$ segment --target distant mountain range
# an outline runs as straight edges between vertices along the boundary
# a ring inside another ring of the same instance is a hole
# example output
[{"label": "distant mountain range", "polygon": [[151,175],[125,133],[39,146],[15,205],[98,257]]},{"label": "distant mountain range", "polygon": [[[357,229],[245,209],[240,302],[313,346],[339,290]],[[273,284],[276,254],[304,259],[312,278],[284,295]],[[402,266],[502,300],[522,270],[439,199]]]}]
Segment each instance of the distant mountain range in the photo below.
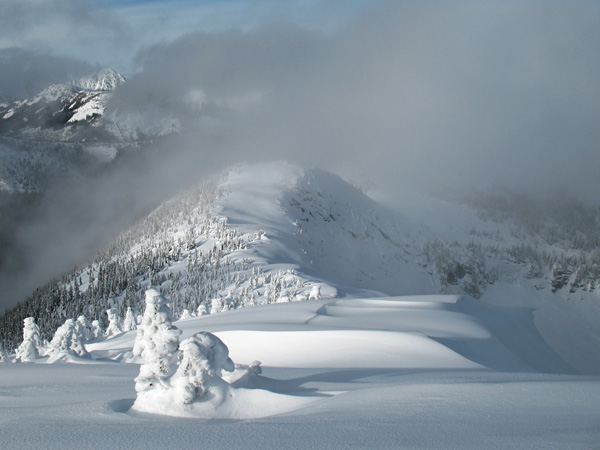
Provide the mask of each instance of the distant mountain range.
[{"label": "distant mountain range", "polygon": [[102,70],[94,75],[64,84],[51,85],[28,99],[9,102],[0,104],[0,134],[4,137],[10,137],[22,140],[39,140],[65,142],[76,142],[82,140],[82,127],[92,134],[89,139],[101,137],[98,133],[91,133],[93,124],[98,127],[98,122],[104,113],[106,102],[111,93],[116,87],[125,82],[125,77],[112,70]]},{"label": "distant mountain range", "polygon": [[115,90],[126,82],[125,78],[115,71],[107,69],[92,75],[62,84],[51,85],[29,98],[11,101],[0,100],[0,193],[33,193],[43,191],[48,182],[54,179],[81,175],[87,169],[110,162],[122,151],[140,148],[155,138],[179,130],[179,123],[167,114],[154,114],[152,119],[148,118],[149,111],[123,111],[109,106]]}]

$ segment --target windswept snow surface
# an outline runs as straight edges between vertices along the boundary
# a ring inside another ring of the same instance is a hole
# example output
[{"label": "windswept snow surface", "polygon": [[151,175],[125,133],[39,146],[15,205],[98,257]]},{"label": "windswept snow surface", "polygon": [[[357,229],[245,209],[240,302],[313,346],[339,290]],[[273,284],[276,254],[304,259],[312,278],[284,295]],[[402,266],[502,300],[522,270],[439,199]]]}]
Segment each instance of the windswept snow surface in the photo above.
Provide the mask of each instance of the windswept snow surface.
[{"label": "windswept snow surface", "polygon": [[200,330],[213,332],[227,345],[233,362],[246,365],[260,359],[264,373],[239,379],[231,384],[244,395],[225,398],[217,414],[207,409],[203,418],[179,418],[131,411],[135,398],[134,381],[139,365],[114,362],[130,360],[135,331],[88,345],[93,360],[82,359],[80,364],[0,364],[0,448],[198,448],[532,448],[596,448],[600,438],[600,378],[573,375],[570,368],[550,350],[537,333],[528,309],[487,307],[465,296],[419,296],[357,299],[327,299],[260,306],[174,322],[185,338]]}]

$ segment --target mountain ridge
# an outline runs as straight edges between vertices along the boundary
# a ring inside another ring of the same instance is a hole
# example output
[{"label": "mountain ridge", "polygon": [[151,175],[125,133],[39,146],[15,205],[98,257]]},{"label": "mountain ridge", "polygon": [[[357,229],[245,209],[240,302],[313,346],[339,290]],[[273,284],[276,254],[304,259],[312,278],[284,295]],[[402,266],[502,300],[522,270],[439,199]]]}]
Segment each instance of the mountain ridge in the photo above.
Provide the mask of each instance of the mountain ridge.
[{"label": "mountain ridge", "polygon": [[[325,298],[421,294],[467,294],[497,305],[511,303],[534,308],[536,324],[562,357],[583,372],[598,373],[600,360],[589,356],[600,337],[592,330],[579,336],[565,336],[558,324],[559,318],[578,322],[586,328],[592,326],[598,305],[598,289],[585,290],[568,284],[557,289],[549,269],[536,275],[514,256],[523,242],[497,223],[472,222],[489,229],[465,232],[453,242],[444,241],[417,221],[392,213],[337,176],[318,169],[305,169],[282,162],[237,167],[166,202],[122,236],[87,265],[37,291],[28,301],[4,315],[1,329],[9,347],[18,341],[21,316],[31,315],[40,319],[40,326],[48,336],[66,318],[83,314],[106,322],[105,308],[116,307],[123,316],[127,306],[139,313],[144,289],[154,285],[167,296],[177,317],[185,310],[209,313],[263,304]],[[502,286],[520,286],[520,290],[511,292]],[[582,298],[574,305],[573,298]]]}]

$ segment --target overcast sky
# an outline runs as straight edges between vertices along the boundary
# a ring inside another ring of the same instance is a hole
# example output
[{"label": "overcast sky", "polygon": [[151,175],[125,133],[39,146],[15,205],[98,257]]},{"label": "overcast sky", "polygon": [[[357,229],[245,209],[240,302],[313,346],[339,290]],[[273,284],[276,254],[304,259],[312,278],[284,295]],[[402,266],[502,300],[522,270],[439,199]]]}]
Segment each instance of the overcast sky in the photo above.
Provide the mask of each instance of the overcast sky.
[{"label": "overcast sky", "polygon": [[247,30],[259,27],[266,22],[294,23],[310,29],[330,32],[338,28],[350,17],[363,8],[379,1],[355,0],[288,0],[284,2],[277,0],[3,0],[0,4],[0,49],[14,47],[81,60],[92,65],[108,66],[129,74],[136,70],[135,55],[141,49],[159,42],[170,41],[188,32],[201,30],[208,31],[235,28]]}]

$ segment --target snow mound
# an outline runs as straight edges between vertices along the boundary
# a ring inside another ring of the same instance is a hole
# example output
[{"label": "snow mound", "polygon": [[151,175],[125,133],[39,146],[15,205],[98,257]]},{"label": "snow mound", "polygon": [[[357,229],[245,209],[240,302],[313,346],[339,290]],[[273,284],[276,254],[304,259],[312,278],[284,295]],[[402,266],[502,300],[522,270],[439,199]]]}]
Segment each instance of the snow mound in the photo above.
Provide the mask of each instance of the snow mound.
[{"label": "snow mound", "polygon": [[233,419],[237,420],[261,418],[281,414],[299,409],[320,399],[318,398],[287,395],[260,389],[235,388],[223,380],[214,380],[201,400],[188,404],[182,404],[179,400],[177,390],[161,390],[144,393],[138,397],[130,412],[135,413],[148,413],[179,417],[210,419]]},{"label": "snow mound", "polygon": [[[180,344],[181,359],[176,373],[168,379],[164,379],[138,389],[139,380],[143,373],[145,365],[140,369],[140,375],[136,380],[137,398],[130,411],[182,417],[189,417],[217,419],[249,419],[269,416],[297,409],[317,399],[284,395],[261,389],[246,389],[242,387],[234,387],[222,378],[222,371],[233,372],[235,368],[227,347],[217,336],[207,332],[198,332]],[[260,371],[259,363],[255,361],[250,367],[232,379],[243,383],[245,378],[257,376]]]}]

